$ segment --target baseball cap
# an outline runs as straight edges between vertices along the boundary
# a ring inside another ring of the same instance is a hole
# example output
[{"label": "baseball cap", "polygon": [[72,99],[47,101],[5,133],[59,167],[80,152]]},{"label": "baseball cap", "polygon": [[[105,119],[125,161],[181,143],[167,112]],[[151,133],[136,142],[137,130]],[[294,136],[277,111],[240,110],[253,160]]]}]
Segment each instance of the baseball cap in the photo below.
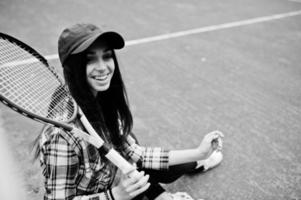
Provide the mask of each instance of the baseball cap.
[{"label": "baseball cap", "polygon": [[124,47],[125,43],[123,37],[119,33],[112,31],[103,31],[98,27],[92,24],[86,23],[79,23],[81,24],[76,24],[63,30],[59,38],[58,43],[58,51],[60,60],[63,66],[67,59],[70,55],[80,53],[84,51],[96,41],[96,40],[101,39],[105,40],[111,48],[116,49],[120,49]]}]

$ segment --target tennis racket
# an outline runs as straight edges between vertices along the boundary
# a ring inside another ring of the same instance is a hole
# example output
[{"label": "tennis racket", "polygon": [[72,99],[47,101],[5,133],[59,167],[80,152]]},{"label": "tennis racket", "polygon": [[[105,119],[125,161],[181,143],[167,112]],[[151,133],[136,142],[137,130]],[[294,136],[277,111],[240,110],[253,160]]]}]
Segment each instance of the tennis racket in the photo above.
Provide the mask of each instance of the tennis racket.
[{"label": "tennis racket", "polygon": [[[135,171],[137,173],[134,166],[128,162],[115,150],[103,141],[103,140],[94,130],[83,113],[77,105],[63,81],[63,80],[53,67],[50,66],[45,58],[32,48],[15,38],[4,33],[0,33],[0,101],[17,112],[29,118],[42,123],[50,124],[56,127],[62,128],[66,131],[71,132],[77,137],[81,138],[93,145],[102,153],[125,174]],[[77,117],[79,117],[89,134],[77,128],[67,124]]]}]

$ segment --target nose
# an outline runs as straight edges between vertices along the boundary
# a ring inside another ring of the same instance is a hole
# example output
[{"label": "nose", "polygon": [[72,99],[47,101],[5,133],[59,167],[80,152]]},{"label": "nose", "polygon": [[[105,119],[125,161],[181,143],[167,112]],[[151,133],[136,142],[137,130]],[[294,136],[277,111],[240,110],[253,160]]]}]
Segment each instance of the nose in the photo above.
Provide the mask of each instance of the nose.
[{"label": "nose", "polygon": [[107,69],[107,65],[106,64],[102,59],[98,59],[98,61],[95,67],[95,69],[96,69],[100,71],[105,71]]}]

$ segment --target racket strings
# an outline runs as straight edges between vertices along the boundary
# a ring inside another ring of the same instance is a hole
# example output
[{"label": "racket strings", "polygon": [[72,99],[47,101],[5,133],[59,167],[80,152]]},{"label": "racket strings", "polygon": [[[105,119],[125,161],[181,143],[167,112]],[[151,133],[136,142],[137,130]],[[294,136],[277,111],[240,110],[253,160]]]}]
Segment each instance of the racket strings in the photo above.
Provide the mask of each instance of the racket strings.
[{"label": "racket strings", "polygon": [[0,38],[0,94],[15,104],[24,109],[37,115],[60,121],[70,121],[76,111],[76,107],[74,102],[68,91],[59,78],[58,74],[52,69],[32,54],[18,45],[6,40],[7,39]]}]

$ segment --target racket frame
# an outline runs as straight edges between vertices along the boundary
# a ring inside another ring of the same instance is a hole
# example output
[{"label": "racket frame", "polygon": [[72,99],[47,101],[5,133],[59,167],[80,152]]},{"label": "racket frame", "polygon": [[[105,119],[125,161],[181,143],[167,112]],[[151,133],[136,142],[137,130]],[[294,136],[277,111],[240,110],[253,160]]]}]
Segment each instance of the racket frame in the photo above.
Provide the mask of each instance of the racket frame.
[{"label": "racket frame", "polygon": [[[59,122],[36,114],[24,109],[0,94],[0,101],[7,106],[13,110],[21,114],[26,117],[41,123],[53,125],[55,127],[61,128],[68,132],[72,132],[75,136],[80,138],[86,141],[96,147],[102,153],[125,174],[130,174],[134,176],[135,174],[139,173],[133,165],[126,160],[113,148],[109,145],[104,142],[103,140],[96,132],[88,121],[84,114],[78,106],[72,97],[72,100],[76,109],[69,121],[63,122]],[[19,40],[11,36],[4,33],[0,32],[0,37],[5,38],[10,42],[18,46],[26,51],[43,63],[52,73],[58,80],[62,85],[65,85],[62,78],[56,72],[54,68],[49,65],[46,59],[35,50],[26,44]],[[80,120],[83,124],[89,134],[85,132],[78,128],[74,127],[67,123],[76,118],[76,115],[80,115]]]},{"label": "racket frame", "polygon": [[[136,169],[136,168],[127,161],[113,148],[106,144],[100,136],[96,132],[88,121],[84,114],[80,112],[80,119],[86,129],[90,134],[87,133],[78,128],[77,128],[66,123],[60,122],[43,117],[39,116],[20,107],[0,94],[0,101],[7,106],[13,110],[21,114],[26,117],[41,123],[53,125],[55,127],[61,128],[68,132],[72,132],[76,138],[78,137],[86,141],[91,144],[97,148],[114,164],[125,174],[128,174]],[[138,173],[137,171],[134,173]]]}]

